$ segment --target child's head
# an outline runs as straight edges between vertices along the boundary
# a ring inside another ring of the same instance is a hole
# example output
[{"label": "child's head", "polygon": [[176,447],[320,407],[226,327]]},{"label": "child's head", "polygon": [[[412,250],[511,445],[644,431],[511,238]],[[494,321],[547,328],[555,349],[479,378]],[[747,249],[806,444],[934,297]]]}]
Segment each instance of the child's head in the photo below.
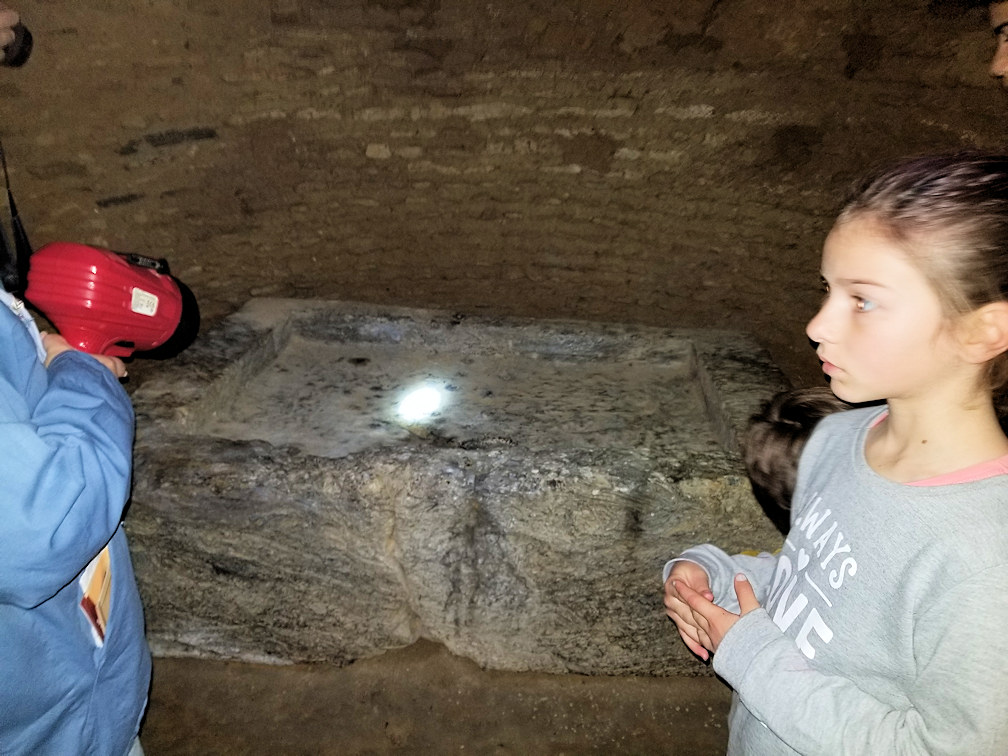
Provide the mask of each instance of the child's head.
[{"label": "child's head", "polygon": [[837,220],[838,224],[858,215],[868,215],[886,231],[931,282],[951,314],[963,314],[990,302],[1003,300],[1008,292],[1008,156],[977,153],[955,153],[907,159],[869,176],[856,187]]},{"label": "child's head", "polygon": [[799,457],[806,441],[817,423],[825,416],[850,406],[840,400],[826,387],[786,390],[771,398],[756,415],[752,417],[742,444],[743,457],[754,495],[767,514],[782,531],[787,531],[787,512],[790,508]]},{"label": "child's head", "polygon": [[[992,303],[1008,300],[1008,155],[968,152],[912,158],[899,162],[869,177],[858,186],[839,215],[837,227],[854,220],[868,221],[917,268],[934,290],[950,320]],[[1008,356],[1001,354],[987,365],[990,388],[997,391],[1008,385]]]}]

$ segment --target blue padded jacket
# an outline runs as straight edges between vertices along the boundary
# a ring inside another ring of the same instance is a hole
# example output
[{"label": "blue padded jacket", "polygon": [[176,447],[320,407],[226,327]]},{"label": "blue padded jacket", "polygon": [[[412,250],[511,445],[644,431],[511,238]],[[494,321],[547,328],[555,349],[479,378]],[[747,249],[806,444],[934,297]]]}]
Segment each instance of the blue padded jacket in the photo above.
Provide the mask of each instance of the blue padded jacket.
[{"label": "blue padded jacket", "polygon": [[[143,611],[121,522],[130,487],[134,415],[128,396],[110,371],[88,355],[72,351],[59,354],[46,369],[39,360],[37,335],[8,308],[9,296],[0,305],[0,412],[5,450],[0,456],[0,516],[0,675],[0,753],[83,754],[126,754],[136,735],[146,704],[150,678],[150,657],[144,634]],[[107,622],[99,633],[82,605],[81,574],[106,549],[109,580],[106,584]]]}]

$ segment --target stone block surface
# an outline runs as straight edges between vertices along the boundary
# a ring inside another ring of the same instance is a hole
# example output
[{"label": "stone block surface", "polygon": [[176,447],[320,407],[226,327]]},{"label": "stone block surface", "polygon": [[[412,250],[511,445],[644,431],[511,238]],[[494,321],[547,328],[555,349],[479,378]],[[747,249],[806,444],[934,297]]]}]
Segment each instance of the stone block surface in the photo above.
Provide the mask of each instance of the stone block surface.
[{"label": "stone block surface", "polygon": [[[379,308],[339,302],[258,298],[224,321],[133,393],[138,419],[134,492],[127,523],[154,653],[272,662],[349,661],[429,638],[489,668],[599,674],[673,674],[697,670],[661,611],[660,570],[665,559],[698,541],[715,541],[728,549],[775,549],[781,538],[753,500],[737,449],[737,433],[763,400],[785,385],[779,372],[749,337],[734,332],[662,329],[579,322],[480,319],[427,310]],[[418,386],[439,392],[443,403],[429,418],[405,419],[399,412],[403,398]]]}]

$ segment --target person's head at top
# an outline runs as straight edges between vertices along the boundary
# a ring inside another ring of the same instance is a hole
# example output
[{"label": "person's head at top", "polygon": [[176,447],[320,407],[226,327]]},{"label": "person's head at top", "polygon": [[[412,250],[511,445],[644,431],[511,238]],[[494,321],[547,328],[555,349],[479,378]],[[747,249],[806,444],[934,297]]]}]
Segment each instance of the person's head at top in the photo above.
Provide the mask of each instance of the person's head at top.
[{"label": "person's head at top", "polygon": [[990,75],[999,80],[1002,85],[1008,89],[1008,0],[989,3],[988,7],[990,23],[995,39],[995,51],[989,67]]},{"label": "person's head at top", "polygon": [[913,457],[919,467],[958,469],[980,457],[987,459],[1008,453],[1008,443],[998,423],[993,399],[1008,382],[1008,155],[961,153],[906,159],[870,177],[859,186],[841,212],[824,245],[821,271],[827,291],[823,306],[806,327],[836,396],[851,403],[886,400],[890,408],[886,424],[906,443],[917,437],[919,448],[888,449],[896,477],[915,474],[911,469],[898,469],[900,461]]},{"label": "person's head at top", "polygon": [[[0,48],[3,48],[11,44],[15,38],[15,33],[13,29],[19,22],[19,13],[0,1]],[[0,60],[3,59],[2,49],[0,51]]]}]

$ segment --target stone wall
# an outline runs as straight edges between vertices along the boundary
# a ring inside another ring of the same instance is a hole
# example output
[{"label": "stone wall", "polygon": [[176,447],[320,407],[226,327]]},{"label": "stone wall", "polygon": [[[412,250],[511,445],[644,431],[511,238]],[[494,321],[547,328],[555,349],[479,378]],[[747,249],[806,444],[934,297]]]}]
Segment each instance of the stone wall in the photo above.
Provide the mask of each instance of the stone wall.
[{"label": "stone wall", "polygon": [[166,257],[196,292],[209,320],[235,310],[251,296],[303,296],[450,308],[465,312],[752,330],[796,380],[816,375],[800,329],[818,299],[818,251],[847,182],[877,159],[917,151],[1002,144],[1005,101],[984,73],[992,47],[983,8],[957,12],[955,3],[897,2],[645,2],[509,3],[444,0],[255,0],[152,0],[81,4],[56,0],[24,9],[36,35],[36,52],[24,69],[1,72],[3,135],[23,216],[36,243],[65,238]]}]

